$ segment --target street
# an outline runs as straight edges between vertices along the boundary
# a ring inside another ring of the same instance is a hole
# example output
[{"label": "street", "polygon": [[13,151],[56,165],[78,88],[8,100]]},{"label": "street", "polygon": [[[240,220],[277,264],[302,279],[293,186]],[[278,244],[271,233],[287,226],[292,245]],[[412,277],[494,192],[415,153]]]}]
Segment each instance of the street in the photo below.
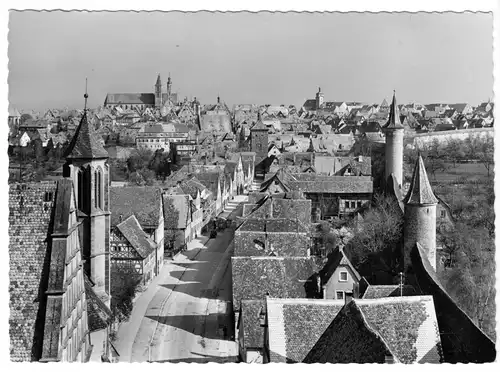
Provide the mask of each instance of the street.
[{"label": "street", "polygon": [[[120,354],[119,360],[125,362],[227,362],[236,361],[237,351],[236,343],[230,339],[234,336],[234,327],[229,313],[231,296],[231,276],[229,263],[231,252],[232,231],[227,229],[218,233],[216,238],[208,240],[206,236],[199,237],[188,244],[188,250],[179,255],[172,261],[166,261],[160,273],[140,296],[135,303],[133,312],[129,320],[121,325],[118,331],[117,339],[114,344]],[[228,204],[225,212],[234,210],[238,204],[246,200],[246,196],[238,196]]]}]

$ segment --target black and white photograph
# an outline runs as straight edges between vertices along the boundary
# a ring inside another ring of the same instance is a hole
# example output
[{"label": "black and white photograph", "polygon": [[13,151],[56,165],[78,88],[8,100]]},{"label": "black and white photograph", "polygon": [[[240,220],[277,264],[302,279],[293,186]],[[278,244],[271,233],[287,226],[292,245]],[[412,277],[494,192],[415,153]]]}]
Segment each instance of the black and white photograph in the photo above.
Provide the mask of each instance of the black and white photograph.
[{"label": "black and white photograph", "polygon": [[492,363],[496,361],[495,154],[494,34],[500,14],[492,10],[367,12],[305,11],[212,11],[140,10],[65,8],[17,8],[13,2],[8,12],[4,112],[9,111],[3,138],[5,245],[3,324],[9,340],[2,348],[9,362],[145,363],[342,363],[399,364]]}]

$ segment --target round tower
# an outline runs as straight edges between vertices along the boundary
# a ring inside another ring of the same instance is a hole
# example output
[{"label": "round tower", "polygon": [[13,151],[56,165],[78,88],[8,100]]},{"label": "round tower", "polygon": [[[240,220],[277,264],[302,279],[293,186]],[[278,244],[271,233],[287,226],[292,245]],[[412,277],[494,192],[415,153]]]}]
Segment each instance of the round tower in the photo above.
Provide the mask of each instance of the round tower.
[{"label": "round tower", "polygon": [[324,102],[324,95],[321,91],[321,89],[319,86],[318,91],[316,94],[316,109],[320,109]]},{"label": "round tower", "polygon": [[384,180],[386,183],[392,173],[397,183],[402,188],[403,180],[403,146],[404,128],[400,120],[399,110],[396,103],[395,91],[394,93],[392,103],[390,107],[390,112],[388,121],[383,128],[386,136],[385,153],[385,171]]},{"label": "round tower", "polygon": [[419,156],[415,166],[410,187],[406,196],[403,201],[405,206],[404,209],[404,243],[403,247],[404,267],[405,271],[411,266],[410,253],[418,242],[425,252],[425,255],[434,269],[436,269],[436,208],[438,201],[433,192],[428,179],[422,158]]}]

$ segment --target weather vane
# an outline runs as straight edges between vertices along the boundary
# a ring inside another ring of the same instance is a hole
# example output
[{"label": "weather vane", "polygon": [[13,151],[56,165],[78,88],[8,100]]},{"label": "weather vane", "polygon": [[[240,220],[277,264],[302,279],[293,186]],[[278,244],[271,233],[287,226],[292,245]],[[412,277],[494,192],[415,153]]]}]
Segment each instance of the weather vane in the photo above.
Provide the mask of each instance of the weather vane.
[{"label": "weather vane", "polygon": [[84,111],[88,110],[87,109],[87,101],[88,97],[87,88],[87,79],[86,77],[85,88],[85,92],[84,97],[85,101],[84,106]]}]

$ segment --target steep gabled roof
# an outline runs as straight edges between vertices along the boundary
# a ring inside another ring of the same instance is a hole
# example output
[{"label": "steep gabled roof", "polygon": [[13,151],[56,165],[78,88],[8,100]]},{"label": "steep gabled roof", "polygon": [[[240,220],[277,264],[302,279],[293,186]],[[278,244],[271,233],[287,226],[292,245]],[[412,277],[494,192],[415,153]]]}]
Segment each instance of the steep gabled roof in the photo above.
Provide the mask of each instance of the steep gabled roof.
[{"label": "steep gabled roof", "polygon": [[435,197],[429,182],[422,157],[419,155],[415,165],[411,183],[407,194],[403,201],[406,204],[418,205],[427,204],[437,204],[438,202],[437,198]]},{"label": "steep gabled roof", "polygon": [[315,299],[286,299],[266,298],[269,339],[270,362],[302,362],[309,352],[320,338],[341,309],[344,305],[344,301]]},{"label": "steep gabled roof", "polygon": [[88,122],[87,115],[87,111],[84,112],[79,125],[66,151],[64,156],[68,158],[81,158],[85,159],[108,158],[109,156],[107,152],[102,145],[100,140],[94,130],[93,125]]},{"label": "steep gabled roof", "polygon": [[122,222],[116,226],[117,228],[130,244],[143,259],[147,258],[156,248],[156,245],[152,239],[144,232],[139,223],[136,217],[132,215]]},{"label": "steep gabled roof", "polygon": [[306,357],[303,363],[384,363],[386,356],[393,356],[395,362],[404,363],[438,363],[442,361],[442,357],[440,335],[435,312],[433,298],[429,296],[413,296],[411,297],[397,297],[368,300],[354,299],[344,306]]},{"label": "steep gabled roof", "polygon": [[320,272],[321,281],[325,285],[330,279],[339,266],[345,266],[349,267],[357,281],[361,281],[361,276],[354,267],[344,252],[342,248],[337,247],[334,251],[330,256],[327,263]]}]

